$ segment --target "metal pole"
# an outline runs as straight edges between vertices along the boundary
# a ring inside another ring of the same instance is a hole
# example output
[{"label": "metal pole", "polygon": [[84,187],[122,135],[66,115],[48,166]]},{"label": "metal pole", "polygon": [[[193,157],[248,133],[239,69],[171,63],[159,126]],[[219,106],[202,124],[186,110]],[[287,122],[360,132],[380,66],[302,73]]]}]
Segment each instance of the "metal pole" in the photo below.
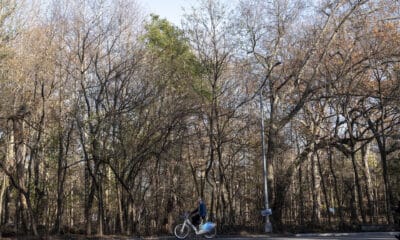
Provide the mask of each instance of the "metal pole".
[{"label": "metal pole", "polygon": [[[265,147],[264,126],[263,102],[262,97],[262,87],[259,94],[260,98],[260,102],[261,122],[261,133],[262,149],[263,169],[264,183],[265,203],[265,210],[269,209],[268,190],[268,181],[267,176],[268,178],[266,152]],[[266,233],[272,232],[272,225],[270,221],[269,216],[270,215],[266,214],[265,219],[265,225],[264,229]]]}]

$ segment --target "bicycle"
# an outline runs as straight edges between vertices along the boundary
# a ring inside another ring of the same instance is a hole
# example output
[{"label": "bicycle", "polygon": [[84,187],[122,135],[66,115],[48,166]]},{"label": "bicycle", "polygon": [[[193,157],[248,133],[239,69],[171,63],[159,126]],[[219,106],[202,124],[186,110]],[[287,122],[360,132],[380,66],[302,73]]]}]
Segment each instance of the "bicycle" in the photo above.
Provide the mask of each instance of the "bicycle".
[{"label": "bicycle", "polygon": [[216,224],[215,224],[211,222],[207,222],[203,224],[200,225],[200,230],[197,229],[192,223],[189,217],[189,213],[185,213],[183,217],[184,217],[184,222],[175,226],[174,230],[174,234],[176,238],[180,239],[184,239],[190,234],[191,230],[192,229],[196,235],[204,235],[204,237],[209,239],[215,237],[216,235]]}]

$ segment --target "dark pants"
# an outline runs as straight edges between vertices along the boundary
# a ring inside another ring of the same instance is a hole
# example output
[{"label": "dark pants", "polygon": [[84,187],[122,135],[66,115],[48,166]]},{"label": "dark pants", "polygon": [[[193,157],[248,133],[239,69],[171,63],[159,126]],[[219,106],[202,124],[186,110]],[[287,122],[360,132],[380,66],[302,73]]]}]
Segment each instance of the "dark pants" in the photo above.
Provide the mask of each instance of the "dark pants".
[{"label": "dark pants", "polygon": [[200,224],[200,215],[198,214],[196,214],[192,216],[191,221],[192,219],[192,224],[196,226]]}]

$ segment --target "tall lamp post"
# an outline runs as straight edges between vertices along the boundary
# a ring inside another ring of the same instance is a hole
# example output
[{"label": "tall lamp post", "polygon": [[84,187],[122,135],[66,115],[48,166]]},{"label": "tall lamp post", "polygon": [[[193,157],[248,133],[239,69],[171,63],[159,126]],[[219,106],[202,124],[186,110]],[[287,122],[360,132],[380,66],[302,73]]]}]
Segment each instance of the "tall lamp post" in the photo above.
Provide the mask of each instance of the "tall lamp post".
[{"label": "tall lamp post", "polygon": [[271,210],[269,209],[268,190],[267,167],[266,152],[265,147],[264,126],[264,120],[262,94],[262,87],[259,94],[260,100],[261,124],[261,135],[262,149],[263,169],[264,184],[265,204],[265,208],[262,212],[262,215],[265,216],[265,224],[264,229],[266,233],[268,233],[272,232],[272,225],[270,221],[269,215],[271,214]]}]

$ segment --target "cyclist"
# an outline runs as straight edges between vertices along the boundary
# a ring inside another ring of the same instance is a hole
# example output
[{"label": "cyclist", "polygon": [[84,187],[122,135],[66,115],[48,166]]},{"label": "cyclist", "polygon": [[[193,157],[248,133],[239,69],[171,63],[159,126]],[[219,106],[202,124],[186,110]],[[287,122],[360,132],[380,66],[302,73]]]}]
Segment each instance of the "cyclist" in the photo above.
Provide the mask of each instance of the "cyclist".
[{"label": "cyclist", "polygon": [[191,216],[192,224],[197,227],[203,222],[204,222],[207,214],[206,206],[202,198],[199,198],[198,201],[198,205],[196,209],[191,212]]}]

